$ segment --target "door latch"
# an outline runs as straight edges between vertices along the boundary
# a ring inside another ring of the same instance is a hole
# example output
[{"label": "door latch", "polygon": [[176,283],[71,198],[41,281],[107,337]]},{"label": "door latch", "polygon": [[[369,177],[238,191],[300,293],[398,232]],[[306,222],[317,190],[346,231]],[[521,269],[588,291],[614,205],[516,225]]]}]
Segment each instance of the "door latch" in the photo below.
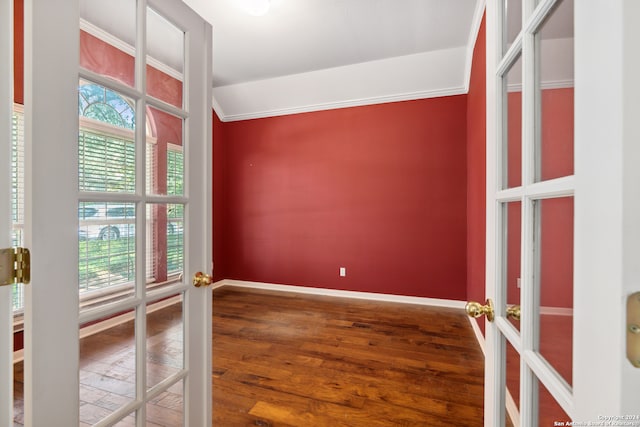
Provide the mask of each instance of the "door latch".
[{"label": "door latch", "polygon": [[10,248],[0,249],[0,286],[10,285],[18,283],[26,284],[30,283],[30,254],[29,249],[18,247],[16,248]]},{"label": "door latch", "polygon": [[627,329],[626,333],[627,339],[626,345],[627,349],[627,357],[633,366],[640,369],[640,291],[629,296],[627,300]]}]

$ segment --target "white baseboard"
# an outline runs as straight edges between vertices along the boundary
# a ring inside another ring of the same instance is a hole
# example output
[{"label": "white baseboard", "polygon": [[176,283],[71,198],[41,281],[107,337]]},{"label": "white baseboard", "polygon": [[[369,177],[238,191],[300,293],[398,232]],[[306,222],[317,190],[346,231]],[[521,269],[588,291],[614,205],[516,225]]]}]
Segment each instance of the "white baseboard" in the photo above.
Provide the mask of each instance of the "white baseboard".
[{"label": "white baseboard", "polygon": [[290,292],[314,295],[328,296],[358,299],[419,305],[463,309],[466,303],[465,301],[397,295],[377,293],[340,290],[302,286],[275,284],[226,279],[214,283],[213,290],[225,286],[231,286],[285,292]]},{"label": "white baseboard", "polygon": [[546,306],[541,306],[540,309],[540,313],[541,315],[564,316],[573,316],[573,308],[556,307]]}]

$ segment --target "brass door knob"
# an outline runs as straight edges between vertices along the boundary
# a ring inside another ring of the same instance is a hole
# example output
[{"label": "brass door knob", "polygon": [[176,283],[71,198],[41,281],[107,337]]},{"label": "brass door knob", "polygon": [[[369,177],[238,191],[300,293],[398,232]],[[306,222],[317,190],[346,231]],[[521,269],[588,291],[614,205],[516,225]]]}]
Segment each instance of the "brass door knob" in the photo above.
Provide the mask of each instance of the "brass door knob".
[{"label": "brass door knob", "polygon": [[507,317],[511,317],[515,320],[519,321],[521,316],[521,309],[519,305],[515,305],[507,307],[506,311]]},{"label": "brass door knob", "polygon": [[212,278],[210,275],[200,272],[198,272],[194,274],[193,279],[193,285],[196,287],[207,286],[211,284],[212,282]]},{"label": "brass door knob", "polygon": [[494,311],[493,304],[491,299],[487,299],[484,306],[477,302],[471,301],[466,304],[465,308],[466,312],[470,317],[477,318],[481,317],[482,315],[486,315],[488,321],[492,322],[494,319]]}]

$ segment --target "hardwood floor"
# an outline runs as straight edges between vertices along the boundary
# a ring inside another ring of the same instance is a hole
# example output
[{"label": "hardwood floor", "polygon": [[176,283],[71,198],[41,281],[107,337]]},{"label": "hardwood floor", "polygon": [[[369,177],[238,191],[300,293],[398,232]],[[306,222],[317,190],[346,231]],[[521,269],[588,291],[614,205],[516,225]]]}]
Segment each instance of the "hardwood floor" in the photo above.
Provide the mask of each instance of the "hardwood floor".
[{"label": "hardwood floor", "polygon": [[[349,426],[483,426],[483,356],[463,311],[459,310],[224,287],[215,291],[213,306],[213,425],[225,427],[244,426]],[[88,425],[133,397],[133,326],[129,322],[81,341],[81,425]],[[154,382],[179,367],[181,359],[174,349],[181,341],[181,311],[179,303],[149,317],[147,346],[149,353],[147,368]],[[179,426],[182,412],[182,394],[180,382],[148,405],[149,426]],[[16,404],[21,402],[21,364],[16,364]],[[16,425],[21,425],[21,407],[16,408]],[[116,425],[133,426],[133,416]]]},{"label": "hardwood floor", "polygon": [[213,328],[213,408],[214,426],[229,426],[481,426],[483,422],[483,356],[462,310],[418,306],[230,288],[215,290]]},{"label": "hardwood floor", "polygon": [[[135,338],[134,323],[130,321],[81,339],[80,344],[80,427],[90,426],[135,398]],[[147,385],[151,387],[182,368],[182,304],[178,303],[148,315],[147,322]],[[178,382],[152,400],[147,406],[147,427],[176,427],[182,424],[183,401],[182,396],[182,382]],[[14,426],[22,426],[24,422],[23,377],[23,362],[14,364]],[[135,427],[135,419],[130,415],[115,425],[125,427]],[[74,392],[61,385],[60,392]]]}]

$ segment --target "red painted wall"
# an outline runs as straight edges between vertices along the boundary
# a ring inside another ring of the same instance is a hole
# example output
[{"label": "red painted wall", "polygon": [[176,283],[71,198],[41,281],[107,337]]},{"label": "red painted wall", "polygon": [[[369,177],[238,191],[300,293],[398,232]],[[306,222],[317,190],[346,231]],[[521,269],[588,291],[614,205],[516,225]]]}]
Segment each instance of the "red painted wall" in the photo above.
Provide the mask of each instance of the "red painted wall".
[{"label": "red painted wall", "polygon": [[23,0],[14,0],[14,61],[13,65],[14,69],[14,102],[20,104],[24,104],[24,30],[24,4]]},{"label": "red painted wall", "polygon": [[[224,124],[214,115],[214,197],[214,245],[215,279],[231,278],[364,291],[458,299],[484,300],[485,150],[485,25],[483,19],[474,52],[469,95],[463,96],[387,104]],[[562,141],[573,141],[572,120],[573,90],[563,89],[544,92],[543,151],[547,160],[542,167],[546,177],[572,170],[573,146]],[[110,70],[99,70],[123,82],[132,83],[133,62],[129,56],[83,33],[81,48],[83,65],[93,70],[97,53],[111,56]],[[15,1],[15,101],[22,102],[23,85],[22,76],[22,0]],[[558,276],[544,270],[543,275],[556,278],[550,288],[561,292],[548,298],[570,302],[571,292],[564,284],[572,282],[572,270],[556,262],[553,268],[562,270]],[[149,82],[162,98],[180,97],[180,83],[150,69]],[[546,239],[550,258],[571,260],[567,252],[571,236],[561,236],[562,246]],[[160,116],[154,124],[160,141],[180,142],[180,133],[164,127]],[[562,221],[549,221],[549,230],[562,228]],[[347,267],[347,278],[339,278],[337,273],[340,266]],[[519,118],[519,111],[510,113],[511,118]]]},{"label": "red painted wall", "polygon": [[[486,52],[486,32],[485,18],[483,17],[474,49],[467,104],[467,286],[467,299],[481,302],[485,300],[485,265],[486,191],[485,169],[486,165]],[[479,320],[480,327],[484,330],[484,320]]]},{"label": "red painted wall", "polygon": [[[224,273],[227,278],[382,293],[462,300],[466,299],[466,230],[467,226],[466,95],[350,108],[223,124],[223,139],[214,138],[214,151],[224,158]],[[347,277],[338,277],[339,267],[347,267]]]}]

